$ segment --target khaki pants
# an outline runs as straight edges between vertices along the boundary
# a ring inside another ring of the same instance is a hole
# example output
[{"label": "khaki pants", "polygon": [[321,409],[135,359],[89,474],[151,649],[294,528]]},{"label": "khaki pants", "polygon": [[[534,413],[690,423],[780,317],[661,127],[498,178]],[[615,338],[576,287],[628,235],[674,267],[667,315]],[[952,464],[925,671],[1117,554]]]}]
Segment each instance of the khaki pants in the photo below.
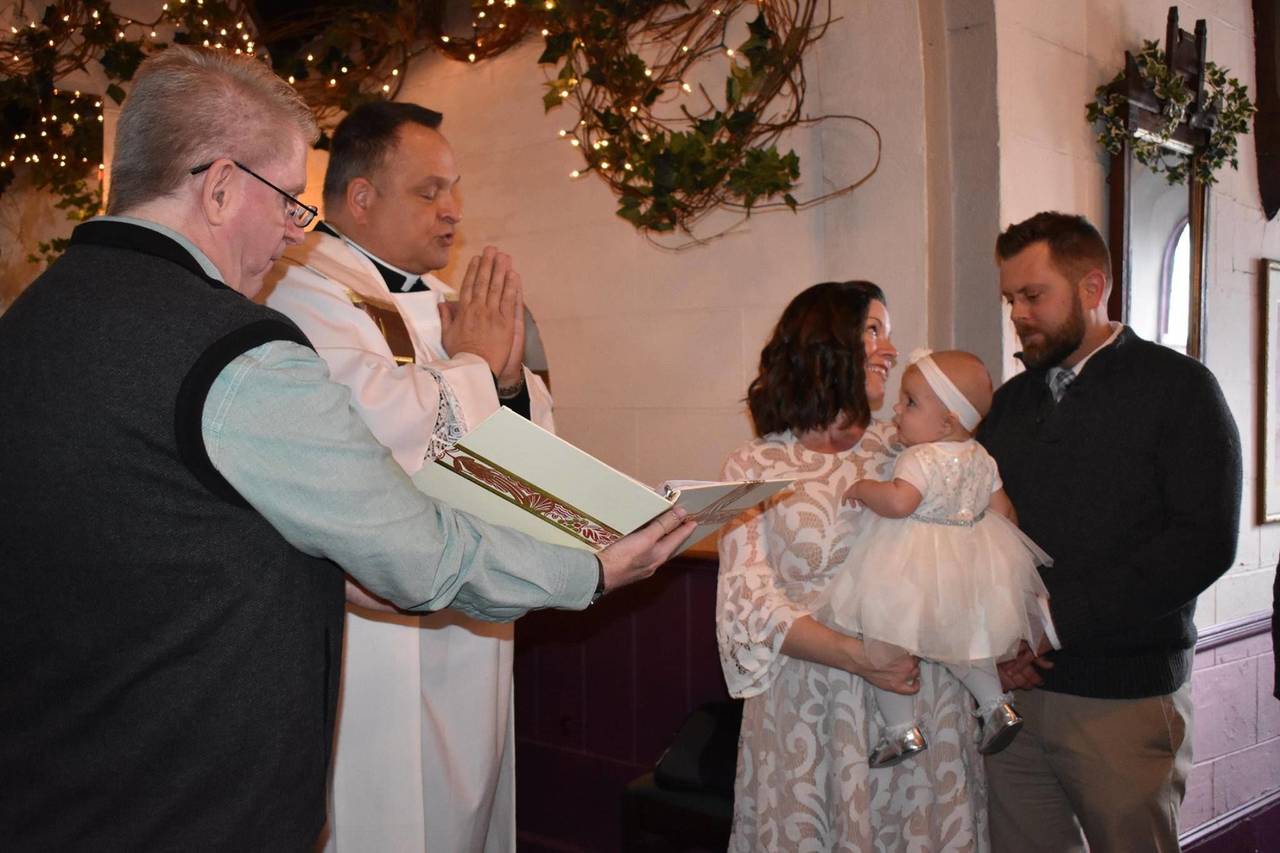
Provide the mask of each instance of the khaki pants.
[{"label": "khaki pants", "polygon": [[1192,690],[1189,682],[1170,695],[1134,700],[1094,699],[1040,690],[1015,692],[1015,704],[1025,720],[1024,728],[1007,749],[986,759],[989,784],[991,841],[994,853],[1073,853],[1087,849],[1094,853],[1134,853],[1178,851],[1178,815],[1191,765]]}]

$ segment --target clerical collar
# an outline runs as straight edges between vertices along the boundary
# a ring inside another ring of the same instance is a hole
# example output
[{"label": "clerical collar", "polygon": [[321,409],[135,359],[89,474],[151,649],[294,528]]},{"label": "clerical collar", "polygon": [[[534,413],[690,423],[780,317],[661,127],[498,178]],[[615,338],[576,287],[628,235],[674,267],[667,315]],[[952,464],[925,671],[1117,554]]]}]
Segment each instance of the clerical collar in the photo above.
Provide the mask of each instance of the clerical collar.
[{"label": "clerical collar", "polygon": [[331,225],[323,220],[315,225],[315,230],[340,239],[369,259],[378,271],[389,291],[397,293],[422,292],[430,289],[420,276],[406,272],[381,259],[354,241],[339,232]]}]

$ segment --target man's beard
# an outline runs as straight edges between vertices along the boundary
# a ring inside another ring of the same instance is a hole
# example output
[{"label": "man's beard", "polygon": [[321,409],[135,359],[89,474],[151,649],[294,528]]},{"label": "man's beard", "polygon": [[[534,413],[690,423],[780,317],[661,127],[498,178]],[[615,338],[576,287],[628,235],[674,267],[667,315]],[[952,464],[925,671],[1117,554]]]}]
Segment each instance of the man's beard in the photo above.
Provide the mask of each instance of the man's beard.
[{"label": "man's beard", "polygon": [[1066,321],[1056,329],[1039,329],[1043,341],[1032,348],[1023,341],[1023,351],[1017,355],[1029,369],[1043,369],[1057,366],[1080,347],[1085,337],[1085,321],[1082,301],[1078,293],[1073,298],[1072,309]]}]

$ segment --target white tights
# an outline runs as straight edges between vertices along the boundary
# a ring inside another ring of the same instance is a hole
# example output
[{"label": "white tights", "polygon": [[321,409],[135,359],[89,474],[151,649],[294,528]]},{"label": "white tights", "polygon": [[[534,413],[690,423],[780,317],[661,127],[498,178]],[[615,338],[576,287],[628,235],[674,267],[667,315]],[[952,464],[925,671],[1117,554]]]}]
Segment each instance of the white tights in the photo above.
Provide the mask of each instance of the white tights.
[{"label": "white tights", "polygon": [[[974,697],[977,703],[977,714],[983,716],[1002,702],[1009,702],[1011,697],[1001,689],[999,677],[993,665],[966,664],[957,666],[945,665]],[[914,710],[914,697],[892,692],[879,688],[872,688],[890,736],[901,734],[918,723]]]}]

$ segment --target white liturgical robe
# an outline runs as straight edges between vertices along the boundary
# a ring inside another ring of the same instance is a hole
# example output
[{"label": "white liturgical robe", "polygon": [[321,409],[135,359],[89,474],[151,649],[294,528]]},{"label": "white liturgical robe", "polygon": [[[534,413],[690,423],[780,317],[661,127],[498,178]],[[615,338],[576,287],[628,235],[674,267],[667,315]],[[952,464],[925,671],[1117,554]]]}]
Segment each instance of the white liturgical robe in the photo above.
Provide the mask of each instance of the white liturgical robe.
[{"label": "white liturgical robe", "polygon": [[[511,624],[480,623],[450,610],[424,617],[379,615],[348,610],[342,697],[336,747],[328,850],[510,853],[515,847],[515,802]],[[443,350],[438,304],[453,291],[433,276],[423,276],[431,290],[392,294],[372,261],[341,238],[313,230],[301,244],[290,248],[268,279],[268,305],[294,319],[327,363],[333,380],[351,388],[351,405],[409,475],[421,468],[435,440],[463,433],[498,408],[492,372],[481,357],[465,353],[452,358]],[[414,347],[415,363],[398,365],[378,324],[358,305],[361,301],[400,313]],[[552,429],[550,395],[542,381],[526,369],[532,420]]]}]

